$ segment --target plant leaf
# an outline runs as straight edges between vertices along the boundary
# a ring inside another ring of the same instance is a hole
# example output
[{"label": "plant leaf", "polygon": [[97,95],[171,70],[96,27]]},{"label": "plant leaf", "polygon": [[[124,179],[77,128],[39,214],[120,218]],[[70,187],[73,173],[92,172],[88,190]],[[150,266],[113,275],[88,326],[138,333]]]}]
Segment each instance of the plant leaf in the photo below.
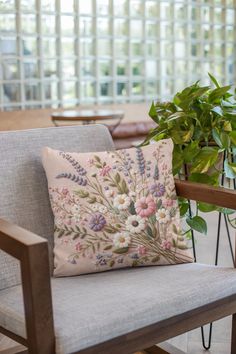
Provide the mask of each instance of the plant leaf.
[{"label": "plant leaf", "polygon": [[129,248],[130,247],[122,247],[124,248],[119,248],[114,250],[113,252],[119,254],[127,253]]},{"label": "plant leaf", "polygon": [[218,149],[210,147],[203,147],[202,149],[196,157],[196,158],[191,168],[191,173],[195,173],[196,172],[200,173],[204,173],[208,171],[210,167],[211,167],[216,163],[218,156]]},{"label": "plant leaf", "polygon": [[220,98],[223,98],[228,91],[229,91],[231,87],[230,85],[228,86],[220,87],[213,90],[212,91],[209,95],[208,97],[208,101],[211,103],[215,102],[216,101]]},{"label": "plant leaf", "polygon": [[231,179],[236,178],[236,163],[233,163],[229,162],[227,158],[226,158],[224,162],[224,169],[226,177]]},{"label": "plant leaf", "polygon": [[187,218],[186,221],[189,226],[196,231],[201,232],[199,233],[207,234],[207,226],[206,222],[202,217],[198,216],[194,216],[193,218]]},{"label": "plant leaf", "polygon": [[218,82],[215,77],[208,72],[208,75],[213,83],[214,83],[217,88],[220,88],[220,86]]},{"label": "plant leaf", "polygon": [[198,209],[202,212],[211,212],[217,210],[217,206],[211,204],[200,202],[198,202]]},{"label": "plant leaf", "polygon": [[231,140],[231,142],[234,143],[232,144],[236,146],[236,131],[231,131],[229,134],[229,136]]}]

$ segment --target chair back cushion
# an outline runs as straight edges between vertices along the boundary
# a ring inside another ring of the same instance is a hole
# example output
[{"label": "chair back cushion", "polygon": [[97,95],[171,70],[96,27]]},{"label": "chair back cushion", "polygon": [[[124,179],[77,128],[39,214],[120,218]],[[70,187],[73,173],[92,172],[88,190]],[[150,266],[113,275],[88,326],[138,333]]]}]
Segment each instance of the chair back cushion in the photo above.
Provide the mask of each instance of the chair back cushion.
[{"label": "chair back cushion", "polygon": [[[27,229],[49,240],[49,246],[51,269],[53,269],[53,235],[54,223],[48,195],[47,182],[43,167],[41,161],[41,152],[43,147],[48,146],[60,150],[82,152],[113,150],[114,148],[113,141],[107,128],[102,125],[93,125],[89,126],[78,126],[45,128],[21,131],[0,132],[0,139],[0,217]],[[0,289],[16,285],[20,282],[19,262],[2,251],[0,251]]]}]

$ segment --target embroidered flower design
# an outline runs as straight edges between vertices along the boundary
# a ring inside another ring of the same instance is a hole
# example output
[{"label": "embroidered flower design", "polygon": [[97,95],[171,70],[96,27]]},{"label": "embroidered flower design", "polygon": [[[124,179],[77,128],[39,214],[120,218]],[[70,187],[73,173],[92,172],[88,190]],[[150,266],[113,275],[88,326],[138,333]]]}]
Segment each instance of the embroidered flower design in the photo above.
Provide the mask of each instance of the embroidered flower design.
[{"label": "embroidered flower design", "polygon": [[165,191],[165,186],[163,184],[159,183],[155,183],[153,184],[149,187],[149,189],[150,193],[155,197],[160,197],[164,195]]},{"label": "embroidered flower design", "polygon": [[158,210],[156,214],[156,218],[159,223],[164,223],[164,224],[168,222],[169,220],[170,222],[170,215],[169,210],[162,208]]},{"label": "embroidered flower design", "polygon": [[65,259],[78,266],[78,274],[88,266],[89,270],[103,270],[131,265],[135,266],[148,264],[177,263],[190,260],[187,244],[180,231],[174,232],[173,225],[176,221],[176,229],[180,228],[173,177],[171,173],[171,150],[169,146],[165,152],[165,144],[161,141],[143,148],[135,148],[128,150],[118,150],[106,153],[82,155],[59,153],[60,163],[55,169],[54,181],[55,185],[49,185],[50,199],[55,217],[55,244],[66,249]]},{"label": "embroidered flower design", "polygon": [[139,216],[137,215],[131,215],[133,216],[129,216],[126,222],[126,226],[127,230],[133,233],[139,233],[144,230],[146,225],[145,224],[145,220]]},{"label": "embroidered flower design", "polygon": [[142,217],[146,217],[150,216],[154,214],[156,210],[156,205],[154,201],[150,195],[147,197],[143,197],[136,202],[135,205],[135,209],[138,215]]},{"label": "embroidered flower design", "polygon": [[170,241],[166,240],[163,240],[161,244],[161,247],[165,250],[170,250],[172,245]]},{"label": "embroidered flower design", "polygon": [[119,194],[121,195],[117,195],[114,200],[114,206],[120,210],[124,210],[128,208],[130,204],[130,198],[125,194]]},{"label": "embroidered flower design", "polygon": [[114,236],[113,243],[116,248],[124,248],[128,247],[131,242],[131,238],[129,234],[127,232],[123,232],[121,233],[116,233]]},{"label": "embroidered flower design", "polygon": [[101,169],[99,174],[101,174],[99,175],[104,177],[107,176],[109,172],[110,172],[112,168],[109,166],[107,165],[105,166]]},{"label": "embroidered flower design", "polygon": [[106,206],[102,205],[100,205],[98,209],[101,214],[103,214],[107,212],[108,210]]},{"label": "embroidered flower design", "polygon": [[172,199],[164,199],[162,202],[162,204],[165,208],[172,207],[174,203],[174,200]]},{"label": "embroidered flower design", "polygon": [[92,215],[89,221],[89,226],[92,230],[97,232],[102,230],[106,224],[106,220],[104,216],[103,215],[99,213],[94,213],[96,214]]},{"label": "embroidered flower design", "polygon": [[139,245],[141,246],[138,246],[137,250],[139,255],[142,256],[146,255],[147,254],[147,250],[145,246]]},{"label": "embroidered flower design", "polygon": [[115,196],[115,191],[113,190],[107,190],[105,191],[105,195],[107,198],[111,198]]}]

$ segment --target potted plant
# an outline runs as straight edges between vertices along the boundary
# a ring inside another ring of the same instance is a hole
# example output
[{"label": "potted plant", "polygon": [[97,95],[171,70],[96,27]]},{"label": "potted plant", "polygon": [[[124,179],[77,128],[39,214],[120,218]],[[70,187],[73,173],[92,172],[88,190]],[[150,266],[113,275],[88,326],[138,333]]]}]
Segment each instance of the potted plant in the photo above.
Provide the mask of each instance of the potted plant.
[{"label": "potted plant", "polygon": [[[174,144],[173,159],[173,173],[181,178],[186,178],[191,181],[210,184],[215,186],[223,184],[224,178],[232,179],[236,178],[236,101],[232,92],[230,92],[231,86],[225,86],[221,87],[215,78],[209,73],[210,80],[215,87],[205,86],[200,86],[199,81],[179,92],[175,95],[172,101],[168,102],[160,102],[152,103],[149,113],[150,117],[157,123],[156,127],[150,131],[144,143],[147,144],[152,140],[157,141],[166,138],[171,138]],[[225,213],[231,225],[236,228],[236,219],[233,215],[233,211],[204,203],[196,203],[196,215],[187,217],[187,222],[190,227],[195,230],[203,233],[207,233],[207,225],[204,219],[198,215],[198,211],[206,212],[217,210]],[[189,205],[186,200],[180,199],[180,212],[183,217],[188,211]]]}]

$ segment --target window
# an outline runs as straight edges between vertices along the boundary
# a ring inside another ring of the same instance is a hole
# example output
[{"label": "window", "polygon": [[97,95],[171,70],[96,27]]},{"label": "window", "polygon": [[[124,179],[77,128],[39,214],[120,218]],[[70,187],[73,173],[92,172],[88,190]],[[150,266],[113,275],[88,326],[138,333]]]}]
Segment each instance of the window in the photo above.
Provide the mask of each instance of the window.
[{"label": "window", "polygon": [[69,106],[80,104],[150,101],[154,98],[167,99],[175,92],[198,79],[206,80],[208,71],[217,76],[221,83],[233,83],[236,78],[236,53],[235,49],[236,37],[236,11],[235,0],[96,0],[0,0],[0,110],[12,109]]}]

